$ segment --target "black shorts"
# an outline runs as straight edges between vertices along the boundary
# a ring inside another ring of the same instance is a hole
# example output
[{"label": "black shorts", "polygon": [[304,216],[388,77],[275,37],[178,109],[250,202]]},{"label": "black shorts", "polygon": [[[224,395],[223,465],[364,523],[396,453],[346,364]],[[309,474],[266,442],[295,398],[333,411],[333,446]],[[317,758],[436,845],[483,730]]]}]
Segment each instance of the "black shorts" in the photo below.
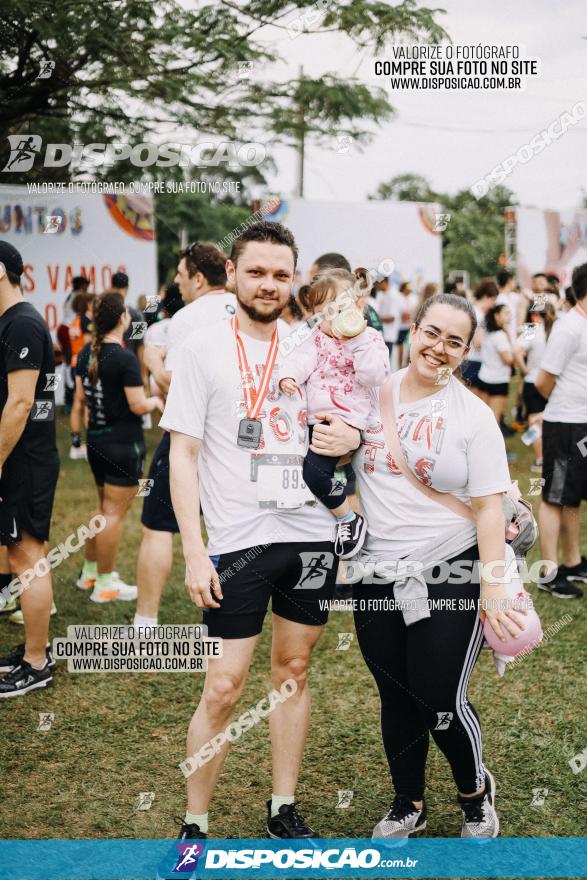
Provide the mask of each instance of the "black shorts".
[{"label": "black shorts", "polygon": [[465,384],[469,387],[478,387],[478,376],[481,366],[481,362],[473,360],[466,360],[462,363],[461,372]]},{"label": "black shorts", "polygon": [[541,413],[545,408],[547,401],[537,390],[532,382],[523,382],[523,399],[527,414],[530,415]]},{"label": "black shorts", "polygon": [[173,533],[178,533],[179,529],[173,508],[170,491],[169,468],[170,434],[165,432],[154,454],[148,476],[148,484],[149,491],[144,500],[141,521],[144,526],[152,530]]},{"label": "black shorts", "polygon": [[543,474],[544,482],[542,496],[547,503],[564,506],[579,507],[582,500],[587,500],[587,422],[578,424],[549,422],[544,420],[542,430],[543,452]]},{"label": "black shorts", "polygon": [[264,619],[271,598],[273,613],[287,620],[311,626],[323,626],[328,620],[328,610],[320,604],[333,598],[338,565],[331,541],[317,542],[277,543],[259,546],[211,557],[219,575],[223,596],[220,609],[204,609],[202,622],[208,626],[208,634],[213,637],[235,639],[252,637],[261,633]]},{"label": "black shorts", "polygon": [[410,328],[404,328],[399,330],[398,335],[397,344],[402,345],[406,340],[410,332]]},{"label": "black shorts", "polygon": [[488,383],[478,378],[475,386],[481,391],[487,394],[491,397],[500,396],[507,397],[509,393],[509,383]]},{"label": "black shorts", "polygon": [[145,456],[145,447],[143,439],[125,440],[110,433],[98,434],[88,432],[87,439],[87,448],[88,462],[92,471],[96,485],[101,487],[106,484],[123,487],[130,487],[138,485],[138,480],[142,476]]},{"label": "black shorts", "polygon": [[32,463],[26,459],[13,460],[9,457],[3,468],[0,483],[0,545],[10,545],[18,543],[21,539],[21,532],[25,531],[41,542],[47,541],[49,537],[52,512],[60,465],[58,455],[49,456],[49,461],[41,463]]}]

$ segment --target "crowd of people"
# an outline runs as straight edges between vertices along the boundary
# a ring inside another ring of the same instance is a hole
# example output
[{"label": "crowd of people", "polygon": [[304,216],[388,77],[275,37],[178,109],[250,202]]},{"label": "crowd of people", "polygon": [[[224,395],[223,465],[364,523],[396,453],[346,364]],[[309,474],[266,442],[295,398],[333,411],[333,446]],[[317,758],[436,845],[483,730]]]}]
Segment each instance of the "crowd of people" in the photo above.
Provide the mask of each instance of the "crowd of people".
[{"label": "crowd of people", "polygon": [[[441,562],[452,568],[493,565],[496,579],[404,578],[353,584],[352,596],[374,601],[355,608],[356,637],[381,699],[381,732],[394,792],[392,806],[373,831],[374,837],[405,837],[424,828],[428,820],[424,780],[430,735],[450,765],[463,815],[462,837],[496,837],[495,780],[484,761],[480,719],[467,697],[467,684],[483,643],[484,622],[503,640],[524,628],[525,609],[508,605],[503,575],[509,558],[502,498],[512,486],[504,437],[518,432],[535,451],[534,472],[542,474],[541,556],[549,562],[537,586],[557,598],[581,598],[587,563],[580,551],[580,509],[587,491],[587,264],[578,267],[563,297],[555,277],[535,274],[530,292],[518,289],[513,274],[503,269],[468,292],[460,284],[415,286],[354,269],[341,253],[323,254],[309,269],[307,283],[292,293],[298,253],[292,233],[276,222],[251,223],[233,243],[229,258],[210,243],[194,243],[180,252],[175,280],[162,291],[155,311],[140,312],[128,305],[129,278],[118,272],[109,291],[91,295],[86,279],[75,278],[57,335],[58,356],[64,361],[72,457],[91,472],[97,493],[87,519],[100,516],[105,526],[85,542],[77,587],[97,603],[137,600],[132,624],[146,632],[157,625],[160,602],[172,570],[174,533],[181,534],[187,596],[202,612],[209,636],[223,639],[223,656],[210,661],[200,700],[188,729],[187,756],[195,756],[232,721],[271,600],[272,622],[271,672],[275,689],[295,680],[295,693],[272,712],[269,722],[273,760],[273,790],[267,802],[267,835],[276,838],[318,837],[299,809],[294,797],[311,715],[307,674],[337,589],[338,560],[417,561],[429,572]],[[25,641],[0,659],[0,698],[18,697],[53,685],[55,663],[47,640],[53,601],[47,541],[59,471],[55,419],[39,417],[39,407],[54,407],[55,344],[40,314],[21,294],[22,256],[8,243],[0,241],[0,528],[2,609],[24,625]],[[145,470],[145,419],[158,410],[163,431],[147,472],[141,520],[143,528],[134,584],[125,583],[115,569],[125,519]],[[208,809],[227,750],[228,743],[187,779],[187,807],[180,838],[203,839],[209,832]],[[438,501],[439,492],[468,506],[470,519]],[[413,614],[402,601],[425,596],[432,606]],[[514,422],[506,421],[513,381],[518,392]],[[436,607],[437,598],[464,604],[459,612]],[[390,600],[384,611],[372,610],[380,599]]]}]

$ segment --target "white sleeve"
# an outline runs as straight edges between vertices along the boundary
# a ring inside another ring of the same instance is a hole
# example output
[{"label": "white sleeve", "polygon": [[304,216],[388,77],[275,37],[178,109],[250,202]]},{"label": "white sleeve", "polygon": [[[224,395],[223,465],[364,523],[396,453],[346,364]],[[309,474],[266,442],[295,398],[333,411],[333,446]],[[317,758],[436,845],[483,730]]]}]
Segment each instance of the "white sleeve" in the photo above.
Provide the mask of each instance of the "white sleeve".
[{"label": "white sleeve", "polygon": [[559,376],[563,371],[568,362],[572,359],[576,351],[578,337],[568,331],[564,325],[559,325],[555,322],[548,340],[540,368],[553,375]]},{"label": "white sleeve", "polygon": [[495,346],[498,353],[508,352],[511,351],[511,347],[510,342],[506,334],[502,329],[495,334]]},{"label": "white sleeve", "polygon": [[481,497],[506,491],[511,486],[511,480],[504,439],[493,413],[487,405],[477,406],[469,414],[470,423],[475,426],[467,444],[468,483],[466,488],[471,497]]},{"label": "white sleeve", "polygon": [[165,430],[179,432],[198,439],[203,439],[207,412],[209,379],[205,374],[202,362],[206,359],[186,346],[176,349],[170,387],[160,425]]}]

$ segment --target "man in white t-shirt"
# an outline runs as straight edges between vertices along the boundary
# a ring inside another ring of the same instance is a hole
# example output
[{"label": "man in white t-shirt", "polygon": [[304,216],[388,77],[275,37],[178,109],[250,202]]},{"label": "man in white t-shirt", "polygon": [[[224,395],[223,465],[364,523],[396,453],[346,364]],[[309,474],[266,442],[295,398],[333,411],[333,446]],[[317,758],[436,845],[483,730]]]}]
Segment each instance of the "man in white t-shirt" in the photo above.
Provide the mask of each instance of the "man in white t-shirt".
[{"label": "man in white t-shirt", "polygon": [[509,271],[505,269],[499,271],[496,276],[497,284],[499,291],[496,304],[504,304],[509,307],[511,314],[509,325],[507,328],[512,343],[517,339],[521,325],[524,323],[527,304],[524,298],[515,289],[515,276]]},{"label": "man in white t-shirt", "polygon": [[[280,838],[304,838],[316,836],[297,810],[294,797],[309,722],[310,700],[306,680],[310,657],[326,622],[336,576],[331,515],[308,491],[302,479],[302,465],[307,446],[306,391],[292,397],[282,394],[278,386],[280,358],[278,316],[289,301],[298,249],[290,232],[276,222],[252,223],[234,243],[226,272],[237,299],[236,321],[223,322],[190,335],[174,360],[173,376],[161,425],[171,432],[171,489],[186,562],[186,590],[196,605],[203,609],[209,636],[223,638],[223,656],[210,661],[201,699],[188,731],[188,757],[181,767],[188,780],[188,808],[179,838],[205,837],[208,827],[208,807],[228,747],[224,736],[243,689],[268,606],[272,602],[272,673],[275,690],[268,699],[271,713],[269,724],[273,756],[273,794],[268,803],[267,834]],[[360,444],[359,432],[330,415],[314,431],[312,448],[324,454],[340,455]],[[200,499],[209,541],[205,548],[199,522]],[[209,742],[219,742],[223,743],[210,753]]]},{"label": "man in white t-shirt", "polygon": [[[166,347],[152,343],[145,346],[145,361],[161,393],[166,394],[170,384],[174,353],[194,330],[231,317],[235,312],[236,299],[233,294],[226,293],[225,255],[212,245],[196,243],[181,252],[175,280],[185,304],[169,321],[166,336]],[[154,454],[146,483],[142,516],[143,534],[137,561],[137,580],[138,594],[134,625],[139,626],[156,626],[162,592],[171,572],[173,557],[173,534],[180,532],[172,507],[169,483],[169,433],[165,432]]]},{"label": "man in white t-shirt", "polygon": [[580,508],[582,500],[587,500],[587,263],[575,268],[571,279],[577,305],[556,321],[553,326],[535,384],[536,389],[548,402],[544,410],[543,433],[543,487],[540,514],[540,531],[542,558],[558,562],[558,540],[562,524],[564,563],[559,566],[555,579],[549,583],[539,584],[540,588],[560,598],[580,598],[583,594],[577,583],[587,583],[587,559],[580,553]]}]

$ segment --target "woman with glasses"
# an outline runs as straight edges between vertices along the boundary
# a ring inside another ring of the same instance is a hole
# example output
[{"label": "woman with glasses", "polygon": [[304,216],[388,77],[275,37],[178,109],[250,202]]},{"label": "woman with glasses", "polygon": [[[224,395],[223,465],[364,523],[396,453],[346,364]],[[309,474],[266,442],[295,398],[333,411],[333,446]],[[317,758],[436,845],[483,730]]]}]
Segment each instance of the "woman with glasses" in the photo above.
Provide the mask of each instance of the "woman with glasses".
[{"label": "woman with glasses", "polygon": [[[486,615],[497,635],[518,633],[525,613],[508,608],[506,589],[501,579],[507,557],[502,495],[511,485],[504,441],[491,410],[454,376],[465,357],[477,326],[473,308],[463,297],[443,293],[425,301],[411,326],[410,366],[394,374],[379,391],[379,405],[385,419],[377,412],[354,459],[363,510],[368,524],[367,542],[359,559],[359,571],[372,573],[354,586],[356,632],[360,648],[380,692],[382,738],[395,792],[390,810],[374,829],[373,837],[405,837],[426,827],[425,772],[430,734],[450,765],[463,815],[461,837],[495,837],[500,826],[495,809],[495,782],[483,761],[481,733],[478,716],[467,698],[467,685],[483,641],[482,617]],[[445,506],[428,487],[458,498],[472,509],[471,520]],[[484,566],[479,584],[479,560]]]}]

